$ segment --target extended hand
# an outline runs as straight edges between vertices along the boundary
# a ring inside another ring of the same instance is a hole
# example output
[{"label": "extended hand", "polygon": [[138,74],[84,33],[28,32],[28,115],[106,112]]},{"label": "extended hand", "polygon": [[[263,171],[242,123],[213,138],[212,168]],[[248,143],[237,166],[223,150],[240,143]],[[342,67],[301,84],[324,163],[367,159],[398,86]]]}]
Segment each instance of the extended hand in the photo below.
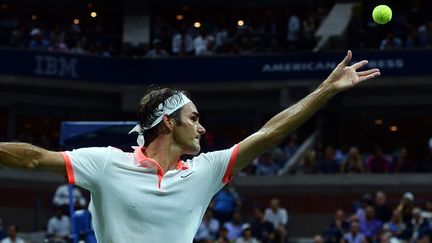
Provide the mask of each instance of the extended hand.
[{"label": "extended hand", "polygon": [[330,84],[335,91],[338,92],[348,89],[366,80],[377,77],[380,75],[379,69],[375,68],[364,71],[356,71],[360,68],[367,64],[368,62],[367,60],[363,60],[354,64],[351,66],[347,66],[351,60],[352,56],[352,52],[349,50],[346,56],[342,62],[337,66],[329,76],[326,81]]}]

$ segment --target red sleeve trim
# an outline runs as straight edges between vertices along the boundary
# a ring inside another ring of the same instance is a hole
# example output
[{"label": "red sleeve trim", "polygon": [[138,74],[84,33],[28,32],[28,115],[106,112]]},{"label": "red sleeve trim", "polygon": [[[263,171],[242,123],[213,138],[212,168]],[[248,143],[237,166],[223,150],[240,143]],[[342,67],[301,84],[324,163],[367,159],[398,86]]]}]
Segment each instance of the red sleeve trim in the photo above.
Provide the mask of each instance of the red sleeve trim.
[{"label": "red sleeve trim", "polygon": [[61,152],[62,155],[65,162],[66,169],[67,173],[68,183],[71,184],[75,184],[75,180],[74,173],[71,160],[70,159],[66,152]]},{"label": "red sleeve trim", "polygon": [[232,177],[231,173],[236,161],[239,145],[240,144],[236,144],[230,158],[227,168],[223,177],[222,182],[225,184],[229,183],[231,181]]}]

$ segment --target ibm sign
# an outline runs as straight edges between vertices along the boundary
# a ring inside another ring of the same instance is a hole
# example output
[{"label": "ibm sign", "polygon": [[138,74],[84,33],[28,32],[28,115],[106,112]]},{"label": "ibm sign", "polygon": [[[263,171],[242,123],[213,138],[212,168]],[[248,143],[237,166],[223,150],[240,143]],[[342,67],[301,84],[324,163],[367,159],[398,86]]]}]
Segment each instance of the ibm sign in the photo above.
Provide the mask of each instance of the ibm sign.
[{"label": "ibm sign", "polygon": [[71,78],[79,78],[77,71],[78,58],[72,57],[62,57],[51,55],[35,55],[36,66],[33,73],[36,75],[41,75],[54,77]]}]

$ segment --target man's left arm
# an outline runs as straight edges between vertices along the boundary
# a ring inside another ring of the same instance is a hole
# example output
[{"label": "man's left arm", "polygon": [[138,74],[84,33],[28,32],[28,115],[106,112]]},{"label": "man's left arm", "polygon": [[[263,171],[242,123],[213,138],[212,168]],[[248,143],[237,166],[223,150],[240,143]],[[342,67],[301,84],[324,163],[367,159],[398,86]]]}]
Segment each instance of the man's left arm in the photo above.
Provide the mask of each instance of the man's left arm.
[{"label": "man's left arm", "polygon": [[232,174],[236,174],[258,156],[269,149],[278,145],[292,132],[309,118],[331,98],[338,93],[342,91],[353,87],[357,84],[380,75],[379,70],[375,68],[364,71],[358,71],[356,70],[367,64],[366,60],[361,61],[349,66],[348,65],[352,57],[351,51],[349,51],[344,59],[333,71],[329,76],[317,89],[294,105],[284,110],[272,118],[258,131],[240,142],[236,159]]}]

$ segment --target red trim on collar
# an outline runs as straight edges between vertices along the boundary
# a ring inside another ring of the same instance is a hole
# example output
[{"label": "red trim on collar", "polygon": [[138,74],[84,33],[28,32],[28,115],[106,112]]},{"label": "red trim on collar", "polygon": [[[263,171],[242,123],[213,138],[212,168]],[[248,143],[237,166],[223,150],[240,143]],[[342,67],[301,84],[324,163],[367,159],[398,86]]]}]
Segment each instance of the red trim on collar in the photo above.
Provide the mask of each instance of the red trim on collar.
[{"label": "red trim on collar", "polygon": [[[163,169],[162,168],[159,163],[155,160],[146,156],[143,151],[145,150],[145,147],[139,147],[135,148],[134,153],[136,159],[139,163],[141,166],[148,167],[148,162],[152,163],[156,166],[158,179],[158,186],[160,189],[161,182],[164,175]],[[179,160],[175,168],[177,170],[185,170],[189,168],[182,160]]]},{"label": "red trim on collar", "polygon": [[[136,149],[135,147],[134,154],[136,159],[139,163],[144,165],[145,167],[146,165],[142,163],[145,161],[153,163],[157,166],[160,167],[160,164],[155,160],[146,156],[143,152],[144,149],[145,151],[145,147],[137,147]],[[176,165],[175,169],[180,170],[185,170],[190,168],[181,160],[179,160]]]}]

